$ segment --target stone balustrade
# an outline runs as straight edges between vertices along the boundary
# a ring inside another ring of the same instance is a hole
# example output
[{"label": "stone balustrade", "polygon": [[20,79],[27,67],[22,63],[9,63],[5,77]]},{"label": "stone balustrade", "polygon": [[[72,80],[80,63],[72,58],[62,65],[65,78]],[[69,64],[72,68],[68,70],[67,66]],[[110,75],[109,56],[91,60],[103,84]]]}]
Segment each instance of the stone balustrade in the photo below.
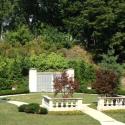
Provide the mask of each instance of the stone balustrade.
[{"label": "stone balustrade", "polygon": [[42,102],[42,106],[45,107],[50,111],[67,111],[80,110],[81,109],[83,105],[82,104],[82,98],[51,98],[47,96],[43,96]]},{"label": "stone balustrade", "polygon": [[97,109],[101,111],[104,110],[112,110],[121,109],[125,109],[125,96],[121,97],[99,97],[98,100]]}]

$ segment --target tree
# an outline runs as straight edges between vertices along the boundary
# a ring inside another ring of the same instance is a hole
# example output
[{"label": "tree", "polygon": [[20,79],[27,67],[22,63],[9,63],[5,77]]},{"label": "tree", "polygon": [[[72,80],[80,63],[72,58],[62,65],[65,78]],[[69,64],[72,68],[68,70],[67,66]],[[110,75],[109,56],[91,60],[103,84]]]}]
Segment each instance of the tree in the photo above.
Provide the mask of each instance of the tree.
[{"label": "tree", "polygon": [[125,34],[124,36],[125,28],[125,10],[124,12],[125,6],[125,2],[120,0],[114,0],[110,1],[104,0],[83,0],[85,1],[77,0],[71,1],[69,0],[67,5],[64,10],[65,10],[66,15],[64,17],[63,21],[65,25],[65,29],[70,32],[73,36],[89,50],[94,52],[96,57],[103,53],[107,53],[107,52],[111,45],[112,46],[113,46],[117,55],[119,55],[120,60],[119,61],[119,62],[123,62],[124,58],[124,44]]},{"label": "tree", "polygon": [[[20,0],[1,0],[0,3],[1,3],[0,6],[0,39],[3,40],[3,36],[4,32],[10,29],[14,29],[13,24],[17,24],[19,25],[23,18],[22,17],[21,10],[19,4]],[[18,18],[18,23],[17,21]]]},{"label": "tree", "polygon": [[4,28],[3,30],[4,26],[8,25],[10,16],[11,13],[13,8],[11,4],[12,4],[12,1],[10,0],[2,0],[0,3],[1,3],[0,6],[0,39],[3,40],[3,34]]},{"label": "tree", "polygon": [[79,86],[78,81],[77,81],[73,78],[69,78],[69,77],[65,71],[64,73],[62,73],[61,77],[57,77],[54,79],[54,83],[55,97],[58,93],[62,93],[62,97],[65,98],[69,97],[70,95],[72,97],[74,92],[79,89]]},{"label": "tree", "polygon": [[41,54],[38,56],[33,55],[35,56],[31,56],[30,60],[31,64],[31,66],[36,68],[42,71],[58,71],[56,70],[60,71],[59,70],[61,71],[68,68],[68,61],[60,54],[53,53],[47,54],[48,53],[45,53]]},{"label": "tree", "polygon": [[118,87],[118,79],[117,74],[109,70],[100,69],[96,71],[96,81],[92,84],[92,88],[93,88],[98,92],[96,93],[103,94],[106,96],[112,96],[116,95]]},{"label": "tree", "polygon": [[125,64],[120,64],[116,61],[118,61],[118,56],[116,55],[115,57],[115,50],[113,49],[109,49],[111,50],[108,50],[107,54],[103,54],[102,56],[102,60],[100,64],[99,62],[100,67],[104,68],[102,69],[111,70],[113,72],[114,72],[120,77],[122,74],[123,76],[125,66],[123,65]]},{"label": "tree", "polygon": [[94,65],[91,65],[87,63],[86,64],[83,60],[79,60],[75,61],[77,60],[73,61],[74,60],[70,61],[69,62],[69,66],[74,69],[75,69],[75,73],[76,75],[75,76],[78,81],[79,81],[80,85],[79,91],[82,92],[84,92],[84,89],[88,88],[87,87],[87,86],[91,86],[91,85],[95,79],[96,78],[95,74],[95,70],[93,66]]},{"label": "tree", "polygon": [[15,46],[13,45],[16,45],[16,43],[18,43],[22,45],[25,45],[26,43],[31,41],[33,37],[33,36],[30,31],[26,25],[21,25],[23,26],[17,26],[19,27],[15,30],[17,31],[11,31],[7,33],[6,34],[6,41],[8,41],[11,45]]}]

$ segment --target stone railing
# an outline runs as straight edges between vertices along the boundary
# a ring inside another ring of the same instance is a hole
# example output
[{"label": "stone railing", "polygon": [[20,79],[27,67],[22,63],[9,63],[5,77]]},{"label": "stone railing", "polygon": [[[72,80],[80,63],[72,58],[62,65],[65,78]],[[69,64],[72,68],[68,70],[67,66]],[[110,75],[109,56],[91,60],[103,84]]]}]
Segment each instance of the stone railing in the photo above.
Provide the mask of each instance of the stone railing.
[{"label": "stone railing", "polygon": [[82,98],[51,98],[47,96],[43,96],[42,102],[42,106],[45,107],[50,111],[65,111],[80,110],[82,107]]},{"label": "stone railing", "polygon": [[112,110],[121,109],[125,109],[125,96],[121,97],[100,97],[98,98],[98,102],[97,109],[101,111],[102,110]]}]

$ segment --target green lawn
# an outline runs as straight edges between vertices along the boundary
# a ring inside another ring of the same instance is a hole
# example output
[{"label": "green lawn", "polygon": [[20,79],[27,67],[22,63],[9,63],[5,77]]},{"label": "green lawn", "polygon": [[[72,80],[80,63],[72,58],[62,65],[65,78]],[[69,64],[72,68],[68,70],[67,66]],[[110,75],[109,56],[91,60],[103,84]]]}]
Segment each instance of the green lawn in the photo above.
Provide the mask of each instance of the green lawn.
[{"label": "green lawn", "polygon": [[84,115],[49,115],[51,114],[47,115],[30,114],[29,114],[18,112],[17,107],[15,105],[4,103],[6,102],[1,102],[0,105],[0,125],[100,125],[100,123],[87,115],[83,114]]},{"label": "green lawn", "polygon": [[104,111],[104,113],[117,120],[121,122],[124,122],[125,124],[125,110],[112,110],[108,111]]},{"label": "green lawn", "polygon": [[[35,102],[41,104],[41,102],[43,95],[47,95],[53,97],[53,94],[51,93],[32,93],[28,95],[23,95],[11,97],[8,98],[12,100],[13,100],[17,101],[15,100],[19,101],[30,102],[28,103],[32,102]],[[83,98],[83,103],[87,103],[88,104],[89,103],[90,104],[96,101],[97,99],[97,95],[86,94],[80,93],[76,93],[75,92],[74,97]]]}]

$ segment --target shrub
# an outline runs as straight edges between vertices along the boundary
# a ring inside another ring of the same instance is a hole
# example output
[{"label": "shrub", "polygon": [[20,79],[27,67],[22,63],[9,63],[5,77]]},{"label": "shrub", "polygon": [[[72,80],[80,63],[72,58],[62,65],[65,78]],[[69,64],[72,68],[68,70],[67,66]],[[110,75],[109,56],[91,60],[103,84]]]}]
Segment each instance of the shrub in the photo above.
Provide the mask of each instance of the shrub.
[{"label": "shrub", "polygon": [[73,80],[72,78],[68,78],[68,76],[66,72],[63,72],[61,76],[62,77],[56,77],[54,80],[54,87],[55,93],[54,92],[55,97],[58,93],[62,93],[62,96],[63,98],[72,97],[74,92],[79,89],[79,85],[78,81],[74,80],[76,79]]},{"label": "shrub", "polygon": [[48,114],[48,110],[45,108],[39,106],[39,104],[35,103],[31,103],[29,104],[25,104],[18,107],[18,111],[21,112],[31,113],[36,114]]},{"label": "shrub", "polygon": [[3,95],[11,95],[18,94],[29,93],[29,90],[25,89],[27,90],[0,90],[0,96]]},{"label": "shrub", "polygon": [[24,25],[17,27],[16,31],[13,31],[6,33],[6,40],[11,44],[14,46],[16,43],[21,43],[19,44],[24,45],[28,42],[32,40],[33,36],[28,27]]},{"label": "shrub", "polygon": [[24,104],[20,106],[19,105],[18,110],[20,112],[24,112],[26,108],[28,105],[26,104]]},{"label": "shrub", "polygon": [[39,114],[48,114],[48,110],[46,108],[40,107],[39,112]]},{"label": "shrub", "polygon": [[49,70],[54,71],[58,71],[56,70],[60,71],[59,70],[61,71],[68,68],[68,60],[64,58],[61,54],[53,53],[48,54],[46,53],[42,53],[44,54],[40,54],[39,56],[34,56],[34,55],[30,57],[31,68],[32,67],[34,67],[42,71],[51,71]]},{"label": "shrub", "polygon": [[40,107],[39,104],[35,103],[31,103],[25,107],[24,110],[26,113],[34,113],[38,114],[39,112]]},{"label": "shrub", "polygon": [[95,80],[96,79],[96,75],[94,66],[89,64],[82,60],[73,60],[69,61],[69,67],[73,68],[74,70],[75,68],[75,75],[76,79],[80,82],[80,88],[78,92],[84,92],[84,90],[83,90],[85,86],[91,85]]},{"label": "shrub", "polygon": [[91,94],[97,94],[97,92],[93,89],[91,89],[83,88],[81,92]]},{"label": "shrub", "polygon": [[92,85],[92,86],[96,91],[98,94],[102,94],[108,96],[113,96],[117,93],[118,87],[118,77],[116,73],[109,70],[99,69],[98,71],[97,69],[96,76],[96,80]]}]

